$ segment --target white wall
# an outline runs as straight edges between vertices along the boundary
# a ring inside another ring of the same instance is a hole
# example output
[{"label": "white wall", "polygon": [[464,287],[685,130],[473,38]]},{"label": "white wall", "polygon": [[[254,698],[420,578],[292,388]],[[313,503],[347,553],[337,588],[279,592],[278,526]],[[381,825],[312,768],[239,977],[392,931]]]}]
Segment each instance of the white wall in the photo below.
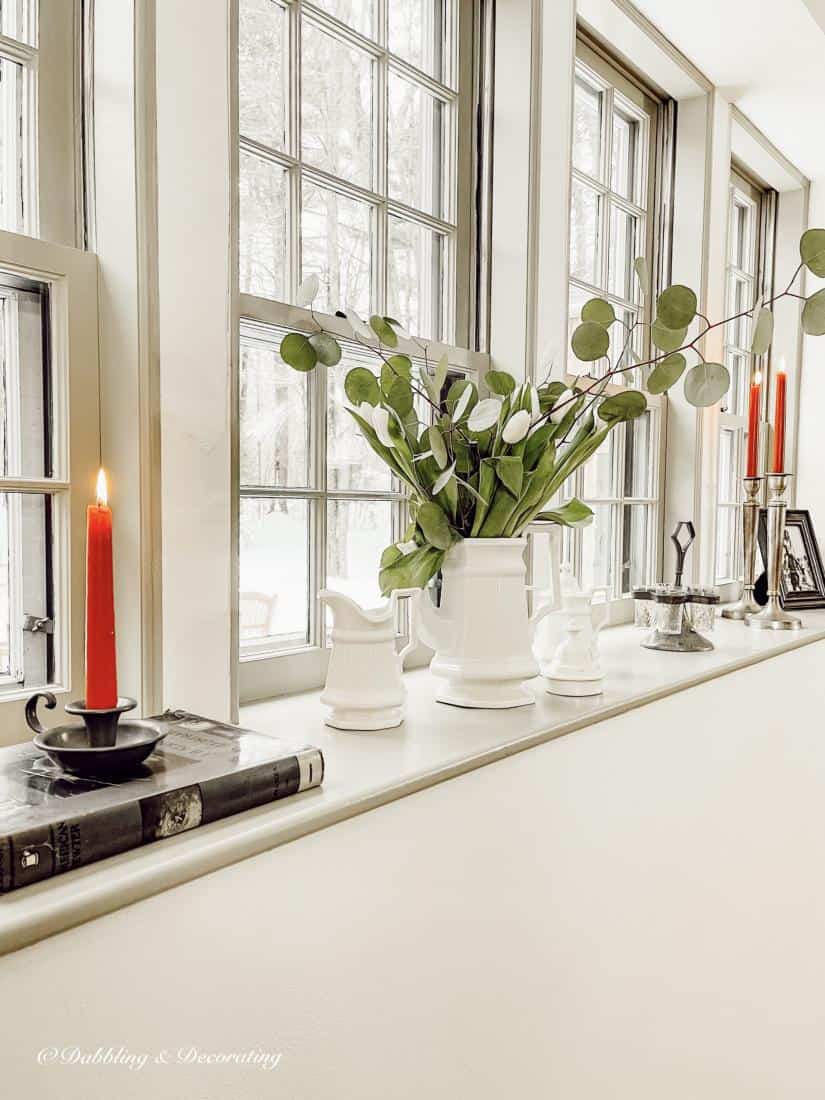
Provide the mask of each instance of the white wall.
[{"label": "white wall", "polygon": [[[61,1096],[61,1100],[289,1097],[293,1100],[503,1100],[767,1100],[818,1097],[823,1083],[821,1022],[825,1011],[825,885],[821,854],[825,822],[825,743],[812,716],[825,706],[821,642],[530,750],[119,911],[2,959],[5,1021],[0,1046],[9,1096]],[[151,1064],[137,1073],[121,1067],[37,1065],[40,1048],[118,1049],[137,1054],[194,1046],[204,1053],[259,1050],[283,1053],[277,1071]]]},{"label": "white wall", "polygon": [[[803,340],[803,362],[799,411],[799,449],[797,465],[796,505],[810,509],[821,542],[825,542],[825,479],[822,472],[825,467],[825,432],[822,425],[825,414],[825,338],[805,336]],[[810,191],[808,225],[825,227],[825,180],[813,181]],[[819,287],[821,282],[810,276],[807,281],[808,294]]]}]

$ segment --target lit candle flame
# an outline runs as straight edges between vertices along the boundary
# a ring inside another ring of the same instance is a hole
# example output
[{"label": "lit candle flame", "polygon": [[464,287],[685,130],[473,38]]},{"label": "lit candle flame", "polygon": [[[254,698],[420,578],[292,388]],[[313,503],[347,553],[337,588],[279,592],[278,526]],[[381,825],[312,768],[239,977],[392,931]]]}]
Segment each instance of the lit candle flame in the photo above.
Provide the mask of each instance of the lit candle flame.
[{"label": "lit candle flame", "polygon": [[97,506],[102,507],[107,506],[108,500],[108,491],[106,475],[102,467],[98,473],[96,493],[97,497]]},{"label": "lit candle flame", "polygon": [[758,386],[762,384],[762,374],[760,370],[757,370],[754,375],[753,379],[753,383]]}]

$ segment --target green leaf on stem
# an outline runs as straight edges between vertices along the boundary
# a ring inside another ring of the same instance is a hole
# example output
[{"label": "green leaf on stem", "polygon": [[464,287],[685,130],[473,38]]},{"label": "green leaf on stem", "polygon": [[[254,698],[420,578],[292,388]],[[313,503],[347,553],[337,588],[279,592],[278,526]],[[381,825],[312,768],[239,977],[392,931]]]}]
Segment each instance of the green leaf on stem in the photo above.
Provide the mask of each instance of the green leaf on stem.
[{"label": "green leaf on stem", "polygon": [[695,292],[686,286],[677,284],[666,289],[659,297],[657,301],[657,318],[667,329],[676,330],[686,328],[693,320],[696,315],[697,307],[697,300]]},{"label": "green leaf on stem", "polygon": [[588,526],[593,522],[594,516],[593,510],[577,498],[572,498],[569,502],[557,509],[540,512],[535,518],[535,522],[548,522],[572,528],[580,528]]},{"label": "green leaf on stem", "polygon": [[357,406],[364,402],[374,406],[378,405],[382,396],[377,380],[370,370],[365,367],[355,367],[348,372],[345,379],[344,387],[346,396],[353,405]]},{"label": "green leaf on stem", "polygon": [[762,355],[768,350],[773,336],[774,320],[772,312],[766,308],[760,308],[757,313],[751,345],[751,352],[756,356]]},{"label": "green leaf on stem", "polygon": [[608,352],[610,339],[607,329],[602,325],[592,321],[584,321],[574,330],[571,340],[571,348],[578,359],[587,362],[595,361],[605,356]]},{"label": "green leaf on stem", "polygon": [[370,326],[380,342],[389,347],[395,348],[398,344],[398,337],[394,329],[384,318],[377,315],[372,315],[369,320]]},{"label": "green leaf on stem", "polygon": [[417,522],[425,538],[430,545],[442,550],[446,550],[454,543],[454,536],[446,515],[440,506],[433,502],[424,502],[418,510]]},{"label": "green leaf on stem", "polygon": [[475,386],[469,379],[461,378],[452,383],[448,392],[446,400],[447,411],[453,423],[457,423],[467,416],[478,400]]},{"label": "green leaf on stem", "polygon": [[280,346],[280,355],[284,362],[295,370],[303,373],[311,371],[316,365],[318,361],[316,350],[305,335],[300,333],[290,333],[282,339]]},{"label": "green leaf on stem", "polygon": [[470,537],[476,537],[485,519],[495,489],[496,479],[494,460],[486,458],[481,461],[479,469],[479,494],[485,503],[479,503],[476,508]]},{"label": "green leaf on stem", "polygon": [[655,366],[649,377],[647,384],[648,392],[652,394],[660,394],[665,392],[677,382],[682,375],[686,367],[686,357],[680,353],[675,353],[669,355]]},{"label": "green leaf on stem", "polygon": [[385,569],[400,559],[403,555],[401,550],[399,550],[397,545],[391,544],[383,550],[380,560],[380,569]]},{"label": "green leaf on stem", "polygon": [[342,351],[337,339],[325,332],[318,332],[309,337],[309,342],[315,351],[318,361],[328,367],[334,367],[341,361]]},{"label": "green leaf on stem", "polygon": [[447,449],[441,432],[437,426],[433,425],[427,431],[427,439],[434,458],[441,470],[445,469],[449,462]]},{"label": "green leaf on stem", "polygon": [[802,236],[800,242],[800,254],[802,262],[812,273],[821,278],[825,277],[825,229],[814,228],[806,231]]},{"label": "green leaf on stem", "polygon": [[544,450],[552,445],[551,441],[555,432],[555,426],[551,423],[546,423],[535,429],[527,438],[523,458],[524,467],[528,471],[532,471]]},{"label": "green leaf on stem", "polygon": [[610,303],[603,299],[596,297],[587,301],[582,308],[580,316],[583,322],[594,322],[607,328],[615,322],[616,318],[615,312],[613,307]]},{"label": "green leaf on stem", "polygon": [[494,459],[496,473],[499,479],[512,495],[517,497],[521,494],[524,478],[524,469],[522,459],[517,456],[505,456]]},{"label": "green leaf on stem", "polygon": [[728,369],[720,363],[702,362],[693,367],[685,376],[684,387],[684,393],[687,400],[693,406],[702,408],[712,406],[721,399],[728,390],[730,382],[730,377]]},{"label": "green leaf on stem", "polygon": [[825,288],[816,292],[806,300],[802,313],[802,327],[804,332],[809,335],[825,335]]},{"label": "green leaf on stem", "polygon": [[381,386],[384,392],[388,392],[390,387],[395,379],[400,377],[409,382],[412,377],[412,363],[408,356],[401,354],[395,354],[386,360],[381,369]]},{"label": "green leaf on stem", "polygon": [[505,397],[514,391],[516,384],[515,379],[508,372],[496,370],[490,370],[484,376],[483,380],[490,393]]},{"label": "green leaf on stem", "polygon": [[651,327],[651,340],[655,347],[661,351],[667,353],[673,352],[684,345],[687,332],[686,328],[670,329],[658,317]]},{"label": "green leaf on stem", "polygon": [[605,423],[614,423],[631,420],[643,415],[647,407],[647,400],[642,392],[635,390],[628,390],[605,398],[598,407],[598,415]]},{"label": "green leaf on stem", "polygon": [[567,387],[566,383],[556,380],[542,385],[538,389],[540,408],[542,413],[549,411],[566,391]]},{"label": "green leaf on stem", "polygon": [[382,595],[388,596],[393,590],[403,588],[423,588],[440,569],[446,552],[426,545],[402,556],[380,571],[379,580]]},{"label": "green leaf on stem", "polygon": [[396,411],[403,421],[412,412],[414,402],[412,389],[409,382],[404,377],[396,377],[391,383],[388,390],[385,390],[385,402]]},{"label": "green leaf on stem", "polygon": [[439,360],[434,371],[434,385],[439,397],[445,383],[449,366],[449,361],[447,355],[443,354]]}]

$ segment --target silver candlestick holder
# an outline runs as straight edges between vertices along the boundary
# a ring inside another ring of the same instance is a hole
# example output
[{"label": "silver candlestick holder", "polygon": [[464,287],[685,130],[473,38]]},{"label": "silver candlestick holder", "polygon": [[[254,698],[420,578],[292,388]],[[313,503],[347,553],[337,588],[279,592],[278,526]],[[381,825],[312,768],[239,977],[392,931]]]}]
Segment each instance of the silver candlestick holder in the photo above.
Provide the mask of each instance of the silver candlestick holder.
[{"label": "silver candlestick holder", "polygon": [[787,505],[785,497],[789,476],[784,473],[767,474],[767,605],[757,613],[746,615],[745,622],[749,626],[761,629],[784,630],[799,630],[803,625],[800,618],[787,612],[782,608],[780,597],[784,550],[784,536]]},{"label": "silver candlestick holder", "polygon": [[745,497],[742,510],[743,524],[744,580],[742,596],[739,602],[723,609],[721,613],[724,618],[735,620],[745,620],[748,615],[758,614],[761,610],[754,597],[756,569],[757,534],[762,484],[763,479],[759,476],[743,478]]}]

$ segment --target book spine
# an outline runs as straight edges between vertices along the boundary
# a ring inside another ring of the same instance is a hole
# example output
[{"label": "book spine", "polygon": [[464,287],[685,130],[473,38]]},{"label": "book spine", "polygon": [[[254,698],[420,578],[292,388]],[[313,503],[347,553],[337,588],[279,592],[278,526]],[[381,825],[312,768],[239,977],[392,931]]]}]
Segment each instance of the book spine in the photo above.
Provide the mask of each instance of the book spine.
[{"label": "book spine", "polygon": [[139,846],[142,842],[142,826],[140,808],[137,803],[127,803],[46,825],[33,827],[0,837],[0,892],[7,892]]},{"label": "book spine", "polygon": [[228,775],[61,821],[50,825],[38,826],[0,836],[0,893],[7,892],[148,843],[190,830],[208,822],[221,819],[319,785],[323,779],[324,763],[320,750],[308,749],[281,760],[268,762]]}]

